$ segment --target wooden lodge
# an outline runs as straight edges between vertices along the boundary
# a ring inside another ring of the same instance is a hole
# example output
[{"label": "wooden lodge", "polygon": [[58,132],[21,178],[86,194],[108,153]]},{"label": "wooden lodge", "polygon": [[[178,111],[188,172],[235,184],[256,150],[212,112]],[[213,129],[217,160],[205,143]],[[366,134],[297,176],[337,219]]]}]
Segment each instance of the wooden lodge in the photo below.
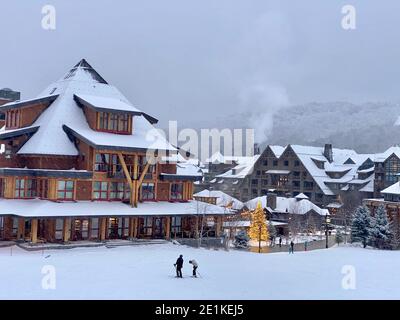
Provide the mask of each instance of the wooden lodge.
[{"label": "wooden lodge", "polygon": [[198,237],[201,223],[208,233],[219,237],[226,210],[214,205],[203,206],[193,199],[193,182],[201,179],[201,173],[195,174],[174,162],[161,160],[177,153],[178,149],[163,138],[153,127],[157,119],[137,109],[113,86],[107,83],[85,60],[81,60],[62,78],[48,87],[35,99],[11,102],[0,106],[0,112],[5,115],[5,127],[0,133],[0,143],[4,145],[4,151],[0,156],[0,240],[15,240],[32,242],[63,242],[83,240],[94,240],[148,238]]}]

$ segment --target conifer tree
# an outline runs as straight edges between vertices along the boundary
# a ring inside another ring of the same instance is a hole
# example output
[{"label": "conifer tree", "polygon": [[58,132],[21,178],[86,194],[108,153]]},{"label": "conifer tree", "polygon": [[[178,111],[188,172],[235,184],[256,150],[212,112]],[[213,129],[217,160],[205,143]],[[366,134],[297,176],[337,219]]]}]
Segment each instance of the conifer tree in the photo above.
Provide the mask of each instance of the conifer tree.
[{"label": "conifer tree", "polygon": [[261,242],[263,241],[267,241],[269,237],[266,221],[265,215],[260,201],[259,201],[256,208],[252,214],[250,227],[249,230],[249,235],[250,239],[257,241],[258,241],[259,247],[259,253],[261,253]]},{"label": "conifer tree", "polygon": [[392,232],[390,226],[390,222],[387,215],[384,205],[379,205],[375,213],[375,216],[373,220],[373,224],[371,230],[371,240],[374,247],[381,249],[385,247],[388,247],[392,236]]},{"label": "conifer tree", "polygon": [[370,213],[368,208],[364,206],[360,206],[356,208],[356,209],[353,215],[351,229],[351,242],[361,242],[364,248],[366,247],[370,239],[371,233],[371,218]]}]

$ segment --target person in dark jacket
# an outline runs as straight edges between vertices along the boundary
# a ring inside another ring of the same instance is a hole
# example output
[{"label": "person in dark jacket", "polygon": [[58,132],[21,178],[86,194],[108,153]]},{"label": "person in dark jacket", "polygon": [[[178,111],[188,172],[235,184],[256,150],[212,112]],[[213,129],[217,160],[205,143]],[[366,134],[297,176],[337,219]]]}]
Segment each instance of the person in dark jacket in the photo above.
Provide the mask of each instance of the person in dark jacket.
[{"label": "person in dark jacket", "polygon": [[294,242],[292,241],[290,242],[289,253],[292,253],[293,255],[294,251]]},{"label": "person in dark jacket", "polygon": [[183,259],[183,255],[180,255],[175,264],[174,265],[176,268],[176,272],[177,276],[175,277],[183,278],[182,275],[182,273],[181,268],[182,270],[184,260]]}]

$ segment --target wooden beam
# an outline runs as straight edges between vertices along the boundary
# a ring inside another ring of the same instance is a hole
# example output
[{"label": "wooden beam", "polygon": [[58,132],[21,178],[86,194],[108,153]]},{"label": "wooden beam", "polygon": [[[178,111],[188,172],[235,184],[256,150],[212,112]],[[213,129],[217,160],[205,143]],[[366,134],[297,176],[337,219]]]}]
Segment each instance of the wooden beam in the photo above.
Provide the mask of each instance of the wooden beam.
[{"label": "wooden beam", "polygon": [[134,218],[129,218],[129,238],[134,238]]},{"label": "wooden beam", "polygon": [[138,154],[134,154],[134,160],[133,175],[133,179],[135,179],[136,180],[138,176]]},{"label": "wooden beam", "polygon": [[133,237],[136,238],[137,238],[138,228],[138,219],[140,218],[136,217],[134,218],[133,233]]},{"label": "wooden beam", "polygon": [[106,239],[106,218],[100,218],[100,240],[103,241]]},{"label": "wooden beam", "polygon": [[138,180],[138,183],[137,188],[139,189],[142,183],[150,165],[150,162],[147,162]]},{"label": "wooden beam", "polygon": [[38,225],[38,220],[36,219],[32,219],[31,222],[31,242],[33,243],[37,243],[37,239]]},{"label": "wooden beam", "polygon": [[24,239],[25,227],[25,219],[23,218],[18,218],[18,227],[17,236],[17,240],[22,240]]},{"label": "wooden beam", "polygon": [[63,242],[68,242],[70,238],[71,219],[72,218],[64,218],[63,223]]},{"label": "wooden beam", "polygon": [[122,153],[119,152],[118,155],[119,161],[121,164],[126,178],[129,185],[131,186],[132,184],[132,180],[127,167],[124,159]]},{"label": "wooden beam", "polygon": [[169,217],[166,217],[166,239],[169,240],[170,238],[171,221],[171,217],[167,216]]}]

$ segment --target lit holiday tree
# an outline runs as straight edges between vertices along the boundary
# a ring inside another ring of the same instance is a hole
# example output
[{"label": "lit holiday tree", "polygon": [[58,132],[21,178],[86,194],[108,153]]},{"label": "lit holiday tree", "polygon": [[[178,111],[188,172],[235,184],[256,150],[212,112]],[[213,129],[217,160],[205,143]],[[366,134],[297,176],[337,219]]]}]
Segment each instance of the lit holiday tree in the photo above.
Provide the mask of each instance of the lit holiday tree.
[{"label": "lit holiday tree", "polygon": [[249,230],[249,236],[251,240],[253,240],[258,241],[259,245],[259,253],[261,253],[261,242],[263,241],[267,241],[269,237],[266,221],[265,215],[260,201],[259,201],[256,208],[252,214],[251,220],[251,224]]}]

